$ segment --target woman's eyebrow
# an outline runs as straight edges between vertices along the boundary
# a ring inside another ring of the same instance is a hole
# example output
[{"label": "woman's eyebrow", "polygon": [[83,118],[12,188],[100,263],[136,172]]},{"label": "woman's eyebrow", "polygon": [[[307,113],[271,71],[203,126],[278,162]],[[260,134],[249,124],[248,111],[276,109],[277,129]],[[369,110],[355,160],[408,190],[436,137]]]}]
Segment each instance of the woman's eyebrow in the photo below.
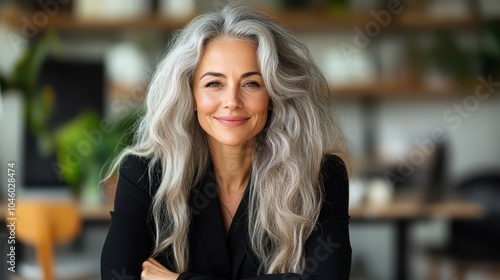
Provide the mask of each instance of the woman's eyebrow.
[{"label": "woman's eyebrow", "polygon": [[[207,72],[201,76],[200,79],[200,81],[203,77],[207,76],[224,77],[225,77],[225,75],[221,73],[217,72]],[[260,75],[261,77],[261,73],[256,71],[250,71],[252,72],[247,72],[241,75],[242,78],[245,78],[254,75]]]},{"label": "woman's eyebrow", "polygon": [[241,75],[242,78],[244,78],[254,75],[258,75],[262,76],[259,72],[255,71],[251,72],[248,72]]},{"label": "woman's eyebrow", "polygon": [[225,75],[221,73],[215,72],[207,72],[201,76],[200,79],[200,81],[203,77],[208,76],[224,77],[225,77]]}]

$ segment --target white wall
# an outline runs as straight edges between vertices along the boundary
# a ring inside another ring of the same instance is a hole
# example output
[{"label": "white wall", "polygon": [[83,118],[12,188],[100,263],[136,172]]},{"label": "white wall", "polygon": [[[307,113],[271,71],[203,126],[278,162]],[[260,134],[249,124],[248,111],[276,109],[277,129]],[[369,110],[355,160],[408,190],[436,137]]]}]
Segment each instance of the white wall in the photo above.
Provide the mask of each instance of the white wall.
[{"label": "white wall", "polygon": [[0,195],[4,200],[7,193],[6,176],[7,164],[10,162],[16,162],[16,188],[20,188],[22,184],[20,181],[22,177],[20,173],[22,170],[20,165],[22,165],[21,160],[22,155],[21,150],[22,139],[23,119],[22,113],[23,111],[22,96],[16,92],[2,92],[0,99],[0,106],[2,107],[0,111],[0,131],[1,135],[0,140],[0,161],[2,172],[0,172]]}]

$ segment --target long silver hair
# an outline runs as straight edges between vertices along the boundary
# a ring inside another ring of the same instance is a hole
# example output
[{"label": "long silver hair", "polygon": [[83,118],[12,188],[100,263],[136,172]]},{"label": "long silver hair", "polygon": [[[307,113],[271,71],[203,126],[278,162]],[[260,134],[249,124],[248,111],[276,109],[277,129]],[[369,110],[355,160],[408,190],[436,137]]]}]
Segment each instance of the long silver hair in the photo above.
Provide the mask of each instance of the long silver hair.
[{"label": "long silver hair", "polygon": [[145,103],[145,113],[137,127],[134,144],[124,150],[115,160],[111,170],[116,170],[127,155],[136,155],[150,159],[149,174],[151,179],[156,165],[162,168],[161,184],[153,200],[152,212],[155,223],[156,239],[154,255],[164,252],[168,247],[172,250],[176,271],[183,272],[188,269],[189,259],[188,236],[191,212],[189,198],[194,185],[200,182],[210,163],[209,147],[194,111],[194,100],[191,87],[193,74],[208,42],[216,38],[225,36],[247,40],[257,47],[258,63],[273,106],[265,128],[260,134],[253,156],[250,192],[248,228],[251,246],[261,265],[259,273],[303,272],[305,265],[304,246],[317,221],[323,197],[320,173],[320,168],[325,154],[342,155],[346,150],[344,135],[335,120],[328,83],[315,64],[306,46],[295,38],[292,33],[270,18],[251,9],[239,6],[227,6],[221,11],[201,15],[192,20],[183,30],[176,34],[166,55],[157,67],[150,84]]}]

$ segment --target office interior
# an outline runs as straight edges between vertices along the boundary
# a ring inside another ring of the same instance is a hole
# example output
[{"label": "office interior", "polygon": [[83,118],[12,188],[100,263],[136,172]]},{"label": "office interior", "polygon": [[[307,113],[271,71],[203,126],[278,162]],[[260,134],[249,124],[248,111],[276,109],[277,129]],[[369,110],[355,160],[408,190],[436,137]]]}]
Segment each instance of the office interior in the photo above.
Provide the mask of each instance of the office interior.
[{"label": "office interior", "polygon": [[[337,116],[348,138],[354,167],[350,177],[350,233],[353,252],[351,274],[352,280],[455,279],[500,279],[500,206],[500,5],[497,0],[256,0],[250,1],[234,0],[40,0],[4,1],[0,2],[0,171],[0,212],[6,225],[0,233],[0,279],[43,279],[45,269],[51,269],[53,279],[99,279],[99,256],[108,226],[115,182],[112,177],[101,186],[102,171],[112,157],[129,142],[134,121],[140,116],[149,78],[167,48],[172,35],[198,14],[220,9],[230,2],[253,7],[273,17],[296,34],[310,49],[313,57],[330,83],[335,102],[331,112]],[[26,203],[24,214],[35,220],[46,219],[47,224],[63,220],[64,235],[40,241],[38,233],[46,229],[24,226],[20,215],[16,237],[15,272],[9,271],[10,249],[10,202],[15,202],[15,211],[22,211],[21,204]],[[40,242],[55,250],[40,257]],[[15,177],[15,190],[9,184]],[[52,211],[46,218],[41,212]],[[63,211],[66,218],[56,218]]]}]

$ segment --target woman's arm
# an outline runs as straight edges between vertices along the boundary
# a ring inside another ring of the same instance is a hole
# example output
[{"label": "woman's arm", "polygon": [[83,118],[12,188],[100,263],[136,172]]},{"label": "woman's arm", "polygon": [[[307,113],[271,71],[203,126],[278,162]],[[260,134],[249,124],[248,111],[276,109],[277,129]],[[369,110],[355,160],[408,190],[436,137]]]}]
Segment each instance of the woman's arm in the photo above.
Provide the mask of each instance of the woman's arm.
[{"label": "woman's arm", "polygon": [[140,275],[142,270],[142,264],[151,254],[153,247],[153,237],[152,230],[148,225],[148,215],[151,202],[151,197],[149,194],[149,183],[147,171],[147,164],[140,158],[133,156],[129,156],[124,161],[121,167],[116,192],[114,204],[114,211],[111,212],[111,222],[101,255],[101,279],[105,280],[118,279],[140,279]]},{"label": "woman's arm", "polygon": [[[322,169],[323,182],[325,190],[325,195],[322,207],[318,221],[318,227],[311,235],[306,244],[306,261],[305,274],[309,274],[314,279],[349,279],[351,263],[351,250],[348,226],[349,220],[348,210],[349,196],[349,186],[347,174],[345,166],[343,162],[339,157],[331,155],[326,155]],[[283,278],[286,279],[294,279],[292,278]]]}]

